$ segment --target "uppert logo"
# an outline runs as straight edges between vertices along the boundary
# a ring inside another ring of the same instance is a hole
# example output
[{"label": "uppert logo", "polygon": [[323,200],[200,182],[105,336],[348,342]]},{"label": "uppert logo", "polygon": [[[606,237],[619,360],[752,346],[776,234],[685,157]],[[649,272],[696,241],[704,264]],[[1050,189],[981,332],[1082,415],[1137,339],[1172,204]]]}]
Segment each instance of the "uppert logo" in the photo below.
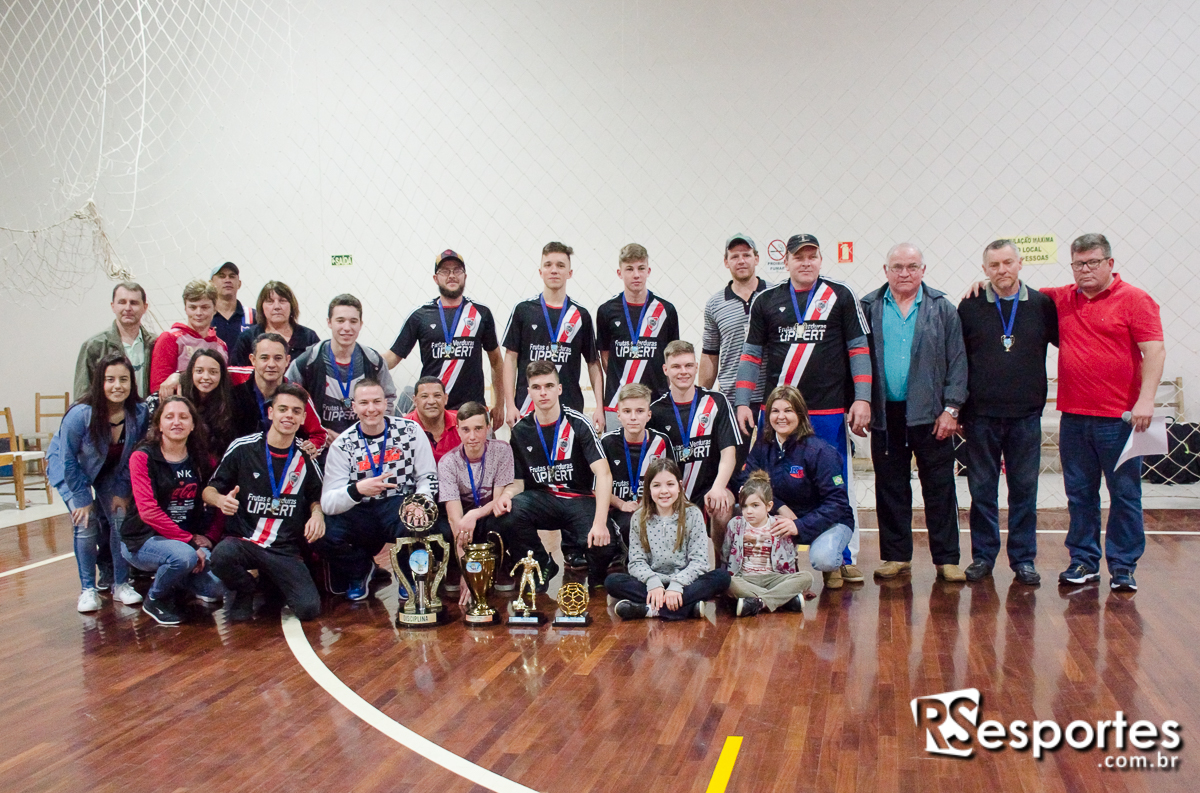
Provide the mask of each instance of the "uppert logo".
[{"label": "uppert logo", "polygon": [[[1007,725],[995,720],[982,720],[982,695],[978,689],[972,688],[915,698],[910,702],[916,728],[925,730],[925,750],[932,754],[966,759],[974,754],[974,743],[992,753],[1008,748],[1019,752],[1032,748],[1033,759],[1041,760],[1045,752],[1057,751],[1064,742],[1076,751],[1109,750],[1126,751],[1128,742],[1130,748],[1143,751],[1160,750],[1175,751],[1181,748],[1180,724],[1173,720],[1164,721],[1160,726],[1145,720],[1128,722],[1122,711],[1117,711],[1112,719],[1089,722],[1076,719],[1063,728],[1055,720],[1014,720]],[[1110,769],[1178,769],[1179,755],[1157,751],[1157,756],[1149,754],[1107,754],[1098,763],[1098,767]]]}]

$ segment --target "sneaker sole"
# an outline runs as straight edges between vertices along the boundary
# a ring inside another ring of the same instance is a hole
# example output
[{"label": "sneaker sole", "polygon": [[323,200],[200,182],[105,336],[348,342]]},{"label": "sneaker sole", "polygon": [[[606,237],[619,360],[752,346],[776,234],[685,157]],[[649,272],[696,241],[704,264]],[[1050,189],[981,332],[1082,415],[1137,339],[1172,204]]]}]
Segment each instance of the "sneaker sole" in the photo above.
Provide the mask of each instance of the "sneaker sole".
[{"label": "sneaker sole", "polygon": [[1059,576],[1059,585],[1082,585],[1084,584],[1098,582],[1100,578],[1099,572],[1082,575],[1084,576],[1073,578],[1062,575]]},{"label": "sneaker sole", "polygon": [[1110,583],[1110,587],[1112,591],[1136,592],[1138,588],[1136,584],[1133,585]]},{"label": "sneaker sole", "polygon": [[158,623],[158,624],[171,627],[180,625],[183,620],[172,621],[168,619],[162,618],[143,608],[142,612],[154,620]]}]

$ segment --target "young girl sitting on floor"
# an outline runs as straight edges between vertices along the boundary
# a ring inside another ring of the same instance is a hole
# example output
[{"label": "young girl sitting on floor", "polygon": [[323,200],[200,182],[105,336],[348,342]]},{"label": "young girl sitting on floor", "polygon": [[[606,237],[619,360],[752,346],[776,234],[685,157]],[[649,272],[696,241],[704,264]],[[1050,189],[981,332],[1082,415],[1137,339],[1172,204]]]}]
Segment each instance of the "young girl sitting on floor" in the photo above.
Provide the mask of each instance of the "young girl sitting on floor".
[{"label": "young girl sitting on floor", "polygon": [[772,612],[781,607],[788,611],[802,612],[803,599],[813,584],[813,577],[808,571],[798,571],[796,546],[788,535],[774,531],[777,520],[787,524],[783,530],[790,528],[791,520],[781,516],[772,519],[769,513],[773,506],[773,493],[769,476],[764,470],[752,472],[739,494],[742,515],[732,519],[727,526],[721,557],[731,577],[729,593],[736,598],[735,611],[736,616],[754,616],[765,607]]},{"label": "young girl sitting on floor", "polygon": [[701,615],[700,603],[725,591],[731,581],[727,571],[708,569],[708,537],[701,511],[684,498],[679,466],[670,458],[657,458],[650,463],[643,480],[639,507],[631,519],[627,573],[615,573],[606,577],[605,586],[609,594],[618,599],[615,609],[617,616],[627,620],[659,615],[665,620],[676,620]]}]

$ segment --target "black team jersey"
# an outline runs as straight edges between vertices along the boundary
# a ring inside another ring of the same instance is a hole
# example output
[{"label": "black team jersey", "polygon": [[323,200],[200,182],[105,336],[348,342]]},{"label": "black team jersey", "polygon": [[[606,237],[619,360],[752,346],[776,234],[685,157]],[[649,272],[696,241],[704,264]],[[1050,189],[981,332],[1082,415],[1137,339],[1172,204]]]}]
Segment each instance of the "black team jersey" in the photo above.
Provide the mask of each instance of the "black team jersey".
[{"label": "black team jersey", "polygon": [[[583,414],[563,406],[559,422],[543,426],[538,423],[534,414],[527,415],[513,426],[511,436],[515,478],[524,480],[526,490],[548,490],[560,497],[594,496],[594,474],[590,467],[593,463],[604,458],[599,441],[590,421]],[[552,459],[552,465],[547,458],[547,451]]]},{"label": "black team jersey", "polygon": [[[675,405],[669,392],[651,404],[650,428],[663,432],[671,441],[675,458],[682,470],[685,496],[694,502],[702,498],[711,488],[719,470],[721,450],[741,444],[741,438],[732,408],[724,394],[696,386],[693,402]],[[681,432],[681,422],[687,429],[687,442]]]},{"label": "black team jersey", "polygon": [[625,304],[623,292],[598,307],[596,319],[597,351],[608,353],[604,400],[606,410],[615,412],[617,408],[617,395],[621,386],[631,383],[641,383],[653,389],[653,399],[661,396],[668,388],[667,378],[663,370],[664,360],[663,350],[667,344],[679,338],[679,323],[677,311],[672,304],[648,292],[645,304]]},{"label": "black team jersey", "polygon": [[[613,494],[624,501],[637,501],[647,468],[652,460],[663,457],[674,459],[674,451],[671,440],[662,432],[648,428],[641,443],[631,444],[624,442],[624,429],[618,429],[604,434],[601,438],[601,446],[612,472],[614,481]],[[631,483],[629,472],[634,472]]]},{"label": "black team jersey", "polygon": [[258,545],[298,555],[302,544],[305,525],[310,516],[310,505],[320,502],[322,487],[320,470],[295,444],[289,465],[287,449],[269,448],[275,480],[280,489],[278,509],[272,509],[273,496],[270,473],[267,468],[268,449],[263,432],[236,439],[230,446],[208,483],[224,496],[237,486],[239,509],[234,516],[226,519],[224,534],[242,538]]},{"label": "black team jersey", "polygon": [[[485,387],[483,353],[496,350],[498,345],[494,320],[489,308],[464,298],[460,306],[453,308],[440,307],[440,297],[418,307],[407,318],[400,333],[390,349],[400,358],[407,357],[414,345],[418,345],[422,364],[421,375],[439,377],[448,395],[447,409],[456,409],[469,400],[484,403]],[[447,330],[451,326],[454,330],[447,338]]]},{"label": "black team jersey", "polygon": [[[766,393],[778,385],[792,385],[802,393],[810,411],[839,411],[847,409],[855,398],[855,382],[858,376],[851,377],[850,355],[870,355],[865,342],[869,330],[859,302],[848,286],[822,277],[806,292],[794,292],[790,280],[759,293],[751,306],[743,358],[757,348],[761,349],[761,364],[765,371]],[[865,369],[866,397],[869,401],[870,369]],[[848,349],[848,343],[857,339],[863,340],[862,348]],[[756,383],[743,383],[739,375],[738,389],[753,388]]]},{"label": "black team jersey", "polygon": [[[515,390],[515,402],[522,416],[532,412],[533,406],[527,394],[526,367],[531,361],[548,360],[556,365],[563,388],[560,404],[578,411],[583,409],[584,399],[580,385],[581,361],[595,362],[597,358],[592,320],[587,310],[568,298],[565,308],[547,306],[544,314],[540,295],[517,304],[514,309],[504,336],[503,347],[517,353],[517,366]],[[547,315],[553,327],[547,327]]]}]

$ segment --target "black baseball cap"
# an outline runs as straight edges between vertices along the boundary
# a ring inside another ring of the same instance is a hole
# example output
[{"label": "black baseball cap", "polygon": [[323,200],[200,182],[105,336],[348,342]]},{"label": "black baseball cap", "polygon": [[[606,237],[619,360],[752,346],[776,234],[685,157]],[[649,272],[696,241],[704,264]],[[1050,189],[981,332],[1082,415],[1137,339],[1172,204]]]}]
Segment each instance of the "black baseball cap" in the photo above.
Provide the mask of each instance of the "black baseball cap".
[{"label": "black baseball cap", "polygon": [[788,253],[794,253],[806,246],[813,246],[819,249],[820,245],[816,237],[810,234],[797,234],[789,238],[786,246]]},{"label": "black baseball cap", "polygon": [[455,260],[465,269],[465,263],[462,257],[452,249],[446,249],[435,258],[434,271],[436,273],[441,264],[447,260]]},{"label": "black baseball cap", "polygon": [[238,266],[232,262],[227,261],[213,268],[210,274],[210,279],[214,277],[224,269],[228,269],[232,270],[234,274],[240,276],[240,272]]}]

